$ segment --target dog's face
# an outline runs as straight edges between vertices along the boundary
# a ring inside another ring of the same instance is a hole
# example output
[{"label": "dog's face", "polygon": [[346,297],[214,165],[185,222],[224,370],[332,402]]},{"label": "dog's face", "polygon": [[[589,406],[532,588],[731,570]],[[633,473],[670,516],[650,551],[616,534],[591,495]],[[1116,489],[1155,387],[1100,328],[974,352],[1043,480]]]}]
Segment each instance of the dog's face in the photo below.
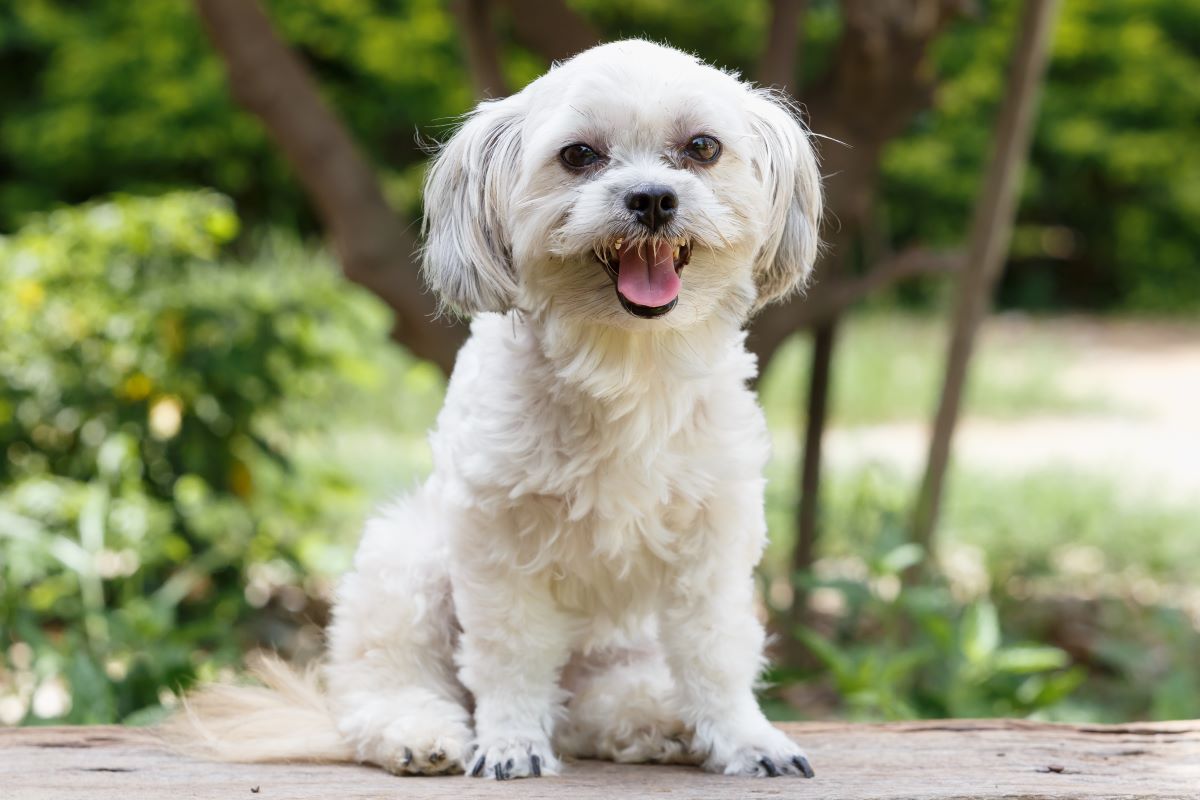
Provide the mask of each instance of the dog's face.
[{"label": "dog's face", "polygon": [[631,328],[689,327],[718,313],[741,322],[754,310],[803,284],[816,254],[821,203],[819,174],[807,135],[791,112],[774,97],[679,51],[642,41],[622,41],[594,48],[560,65],[510,98],[481,104],[438,155],[426,183],[426,277],[450,307],[467,313],[518,308],[533,313]]}]

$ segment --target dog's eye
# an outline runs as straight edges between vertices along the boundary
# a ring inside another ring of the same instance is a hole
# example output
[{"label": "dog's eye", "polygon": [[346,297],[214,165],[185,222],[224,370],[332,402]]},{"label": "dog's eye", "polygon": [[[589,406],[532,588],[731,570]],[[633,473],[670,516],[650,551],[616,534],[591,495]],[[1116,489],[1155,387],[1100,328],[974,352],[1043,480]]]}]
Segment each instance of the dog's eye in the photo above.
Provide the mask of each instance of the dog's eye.
[{"label": "dog's eye", "polygon": [[568,168],[579,170],[595,165],[601,158],[600,154],[587,144],[577,143],[563,148],[560,152],[560,159]]},{"label": "dog's eye", "polygon": [[684,149],[684,153],[693,160],[700,163],[711,163],[717,160],[721,151],[721,145],[714,137],[702,136],[693,137]]}]

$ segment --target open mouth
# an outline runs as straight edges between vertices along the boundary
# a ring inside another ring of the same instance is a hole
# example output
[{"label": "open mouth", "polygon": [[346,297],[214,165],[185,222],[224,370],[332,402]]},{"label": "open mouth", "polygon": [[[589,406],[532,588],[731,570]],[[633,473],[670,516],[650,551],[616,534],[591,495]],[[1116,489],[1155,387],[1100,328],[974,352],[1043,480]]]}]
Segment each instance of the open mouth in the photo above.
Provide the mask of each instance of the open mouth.
[{"label": "open mouth", "polygon": [[605,268],[614,286],[622,307],[632,315],[648,319],[659,317],[671,311],[677,303],[681,285],[681,272],[690,260],[691,246],[684,238],[643,240],[626,244],[621,237],[595,251],[595,257]]}]

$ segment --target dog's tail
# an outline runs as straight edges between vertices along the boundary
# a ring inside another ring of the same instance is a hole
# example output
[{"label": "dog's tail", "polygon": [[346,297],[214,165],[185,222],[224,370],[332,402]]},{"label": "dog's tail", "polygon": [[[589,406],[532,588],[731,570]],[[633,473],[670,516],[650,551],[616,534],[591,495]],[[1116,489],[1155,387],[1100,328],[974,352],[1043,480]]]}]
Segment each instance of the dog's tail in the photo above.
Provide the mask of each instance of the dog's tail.
[{"label": "dog's tail", "polygon": [[354,750],[341,738],[314,667],[299,673],[277,657],[262,657],[250,672],[262,685],[208,684],[187,695],[180,710],[159,729],[164,741],[179,751],[197,757],[236,762],[292,761],[339,762],[354,760]]}]

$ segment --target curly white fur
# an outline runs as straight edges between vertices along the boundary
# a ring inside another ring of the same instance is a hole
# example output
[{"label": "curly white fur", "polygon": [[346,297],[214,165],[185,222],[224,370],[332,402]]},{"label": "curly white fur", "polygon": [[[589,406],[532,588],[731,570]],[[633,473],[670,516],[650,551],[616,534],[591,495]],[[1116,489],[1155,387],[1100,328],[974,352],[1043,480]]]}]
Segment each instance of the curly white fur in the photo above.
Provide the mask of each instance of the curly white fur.
[{"label": "curly white fur", "polygon": [[[367,524],[353,570],[340,584],[325,671],[329,711],[307,740],[328,747],[325,758],[351,757],[401,773],[466,772],[496,778],[555,773],[561,756],[688,762],[726,774],[798,774],[808,768],[799,747],[765,720],[752,693],[762,662],[764,631],[754,612],[752,572],[765,543],[762,473],[769,447],[763,415],[747,383],[756,372],[742,329],[753,310],[803,284],[816,253],[821,201],[819,176],[807,134],[780,99],[675,50],[640,40],[596,47],[556,67],[515,96],[481,105],[444,147],[426,185],[426,276],[450,307],[476,314],[470,339],[460,353],[432,442],[435,468],[426,484]],[[621,198],[646,181],[670,187],[679,199],[670,234],[692,245],[675,309],[652,320],[625,311],[596,255],[618,238],[645,239]],[[563,167],[559,152],[582,141],[606,156],[602,165],[582,173]],[[688,163],[678,149],[701,133],[721,142],[721,157],[711,165]],[[198,705],[197,725],[243,712],[227,688],[215,704]],[[267,736],[224,749],[241,758],[279,757],[280,747]],[[281,725],[305,720],[280,702]],[[217,739],[237,738],[236,727],[225,724]],[[314,758],[313,747],[295,747],[294,756]],[[323,709],[315,690],[305,708]]]}]

